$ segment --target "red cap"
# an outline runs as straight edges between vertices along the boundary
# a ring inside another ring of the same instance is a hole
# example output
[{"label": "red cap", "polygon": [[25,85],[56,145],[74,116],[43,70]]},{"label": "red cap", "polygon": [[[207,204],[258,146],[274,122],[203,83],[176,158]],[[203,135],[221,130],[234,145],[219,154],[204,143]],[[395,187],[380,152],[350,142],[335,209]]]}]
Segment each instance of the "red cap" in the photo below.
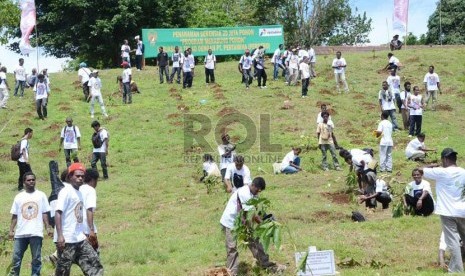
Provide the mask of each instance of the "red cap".
[{"label": "red cap", "polygon": [[86,171],[85,166],[81,163],[73,163],[68,169],[68,173],[70,174],[77,170],[80,170],[84,172]]},{"label": "red cap", "polygon": [[129,64],[129,63],[125,61],[123,62],[122,62],[121,66],[124,67],[128,66]]}]

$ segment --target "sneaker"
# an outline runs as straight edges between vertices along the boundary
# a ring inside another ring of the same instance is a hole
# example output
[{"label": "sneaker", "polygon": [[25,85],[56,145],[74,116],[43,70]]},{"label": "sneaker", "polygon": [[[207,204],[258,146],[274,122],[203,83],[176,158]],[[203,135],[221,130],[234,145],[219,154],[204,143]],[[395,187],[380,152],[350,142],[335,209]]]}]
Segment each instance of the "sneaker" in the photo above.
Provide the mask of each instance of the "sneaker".
[{"label": "sneaker", "polygon": [[336,167],[335,170],[337,171],[341,171],[343,170],[339,167]]},{"label": "sneaker", "polygon": [[0,108],[7,109],[9,108],[7,106],[3,106]]},{"label": "sneaker", "polygon": [[265,89],[267,88],[267,86],[263,86],[260,88]]},{"label": "sneaker", "polygon": [[247,86],[246,89],[247,90],[250,88]]},{"label": "sneaker", "polygon": [[323,171],[329,171],[329,169],[327,168],[323,168]]},{"label": "sneaker", "polygon": [[92,120],[94,117],[93,113],[91,116]]},{"label": "sneaker", "polygon": [[58,258],[55,253],[53,254],[48,257],[54,268],[55,267],[56,267],[58,259]]},{"label": "sneaker", "polygon": [[409,138],[413,137],[411,136],[413,135],[408,135]]},{"label": "sneaker", "polygon": [[104,114],[104,117],[107,118],[110,116],[108,114]]}]

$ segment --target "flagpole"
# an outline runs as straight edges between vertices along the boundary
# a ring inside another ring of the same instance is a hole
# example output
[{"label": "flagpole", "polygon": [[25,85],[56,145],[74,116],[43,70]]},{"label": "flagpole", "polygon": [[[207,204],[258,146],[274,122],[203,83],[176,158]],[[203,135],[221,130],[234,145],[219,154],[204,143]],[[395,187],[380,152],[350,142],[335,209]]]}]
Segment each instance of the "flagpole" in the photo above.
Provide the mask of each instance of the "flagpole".
[{"label": "flagpole", "polygon": [[407,43],[408,39],[407,38],[409,37],[408,32],[408,17],[409,5],[409,1],[407,0],[407,16],[406,20],[407,19],[405,23],[406,24],[405,31],[406,32],[405,37],[406,37],[405,42],[405,47],[407,47]]},{"label": "flagpole", "polygon": [[37,65],[37,74],[41,73],[40,72],[39,63],[39,40],[37,26],[37,22],[35,26],[36,38],[36,46],[37,50],[35,51],[37,51],[36,55],[37,55],[36,59]]}]

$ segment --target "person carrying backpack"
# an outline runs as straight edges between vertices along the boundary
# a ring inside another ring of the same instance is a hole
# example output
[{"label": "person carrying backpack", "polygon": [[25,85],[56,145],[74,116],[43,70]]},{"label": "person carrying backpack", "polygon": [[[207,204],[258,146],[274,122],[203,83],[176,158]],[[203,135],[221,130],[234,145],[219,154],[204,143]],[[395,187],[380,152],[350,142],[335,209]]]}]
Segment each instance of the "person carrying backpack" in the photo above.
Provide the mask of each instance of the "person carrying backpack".
[{"label": "person carrying backpack", "polygon": [[15,160],[17,163],[19,169],[18,186],[18,191],[24,190],[23,189],[23,177],[26,172],[31,172],[32,170],[29,161],[29,144],[28,140],[32,138],[33,134],[33,130],[30,128],[26,128],[24,131],[24,135],[21,140],[20,143],[20,150],[19,159]]},{"label": "person carrying backpack", "polygon": [[[80,137],[81,137],[80,131],[77,126],[73,125],[73,121],[71,117],[66,117],[66,125],[61,131],[60,138],[61,136],[59,147],[60,152],[63,145],[67,167],[71,166],[71,154],[78,151],[81,147]],[[77,155],[73,159],[74,162],[79,162]]]},{"label": "person carrying backpack", "polygon": [[101,127],[99,121],[93,121],[91,126],[95,131],[92,136],[93,152],[91,163],[91,167],[94,169],[98,169],[96,165],[99,160],[101,165],[104,179],[108,179],[108,173],[106,161],[106,155],[108,154],[109,140],[109,134],[106,129]]}]

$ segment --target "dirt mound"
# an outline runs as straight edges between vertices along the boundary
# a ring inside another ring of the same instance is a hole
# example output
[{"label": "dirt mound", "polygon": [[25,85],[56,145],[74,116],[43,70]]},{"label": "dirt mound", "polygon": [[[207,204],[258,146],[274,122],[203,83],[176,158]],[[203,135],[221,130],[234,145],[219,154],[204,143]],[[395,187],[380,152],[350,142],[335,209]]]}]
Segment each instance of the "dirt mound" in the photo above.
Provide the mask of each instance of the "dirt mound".
[{"label": "dirt mound", "polygon": [[354,93],[353,99],[363,99],[366,97],[362,94],[357,94],[359,93],[355,94]]},{"label": "dirt mound", "polygon": [[332,193],[327,192],[321,194],[326,198],[327,198],[332,202],[336,204],[340,204],[340,205],[344,204],[348,204],[350,203],[350,199],[348,194],[342,192],[338,192]]},{"label": "dirt mound", "polygon": [[180,114],[176,113],[171,113],[173,114],[170,114],[166,117],[169,119],[173,118],[177,118],[180,117]]},{"label": "dirt mound", "polygon": [[189,111],[189,107],[184,104],[179,105],[177,106],[178,110],[182,111],[183,112],[187,112]]},{"label": "dirt mound", "polygon": [[353,139],[352,141],[351,139],[351,144],[356,145],[363,145],[364,143],[364,141],[360,139]]},{"label": "dirt mound", "polygon": [[446,104],[440,104],[436,105],[436,110],[439,110],[452,111],[453,109],[450,105]]},{"label": "dirt mound", "polygon": [[61,125],[57,123],[54,123],[52,124],[47,128],[51,130],[56,130],[61,128]]},{"label": "dirt mound", "polygon": [[68,106],[60,106],[59,109],[61,111],[69,111],[71,108]]},{"label": "dirt mound", "polygon": [[215,99],[220,100],[226,99],[226,98],[222,92],[215,92],[214,97]]},{"label": "dirt mound", "polygon": [[414,57],[411,57],[406,60],[408,63],[419,62],[420,60],[421,59],[417,56],[412,56]]},{"label": "dirt mound", "polygon": [[361,104],[364,109],[366,110],[370,110],[375,109],[380,107],[376,104],[368,102],[362,102]]},{"label": "dirt mound", "polygon": [[177,89],[173,87],[172,86],[169,90],[169,91],[172,95],[172,93],[177,93]]},{"label": "dirt mound", "polygon": [[218,268],[213,268],[206,270],[204,276],[230,276],[232,275],[228,270],[226,267],[222,267]]},{"label": "dirt mound", "polygon": [[298,127],[294,127],[288,126],[290,127],[286,127],[285,130],[287,132],[298,132],[303,130],[303,129]]},{"label": "dirt mound", "polygon": [[224,108],[220,110],[217,114],[217,116],[221,117],[227,114],[237,113],[239,112],[235,109],[230,107],[224,107]]},{"label": "dirt mound", "polygon": [[58,152],[56,151],[49,151],[45,153],[44,152],[44,156],[51,158],[56,158],[58,156]]},{"label": "dirt mound", "polygon": [[174,121],[176,122],[172,122],[169,124],[176,126],[183,126],[183,122],[181,121]]},{"label": "dirt mound", "polygon": [[328,89],[320,89],[319,92],[319,94],[323,94],[330,95],[333,93]]},{"label": "dirt mound", "polygon": [[311,221],[314,222],[322,222],[320,221],[326,222],[345,221],[349,221],[350,219],[349,215],[344,214],[339,212],[321,211],[316,211],[318,212],[313,212],[312,215]]}]

